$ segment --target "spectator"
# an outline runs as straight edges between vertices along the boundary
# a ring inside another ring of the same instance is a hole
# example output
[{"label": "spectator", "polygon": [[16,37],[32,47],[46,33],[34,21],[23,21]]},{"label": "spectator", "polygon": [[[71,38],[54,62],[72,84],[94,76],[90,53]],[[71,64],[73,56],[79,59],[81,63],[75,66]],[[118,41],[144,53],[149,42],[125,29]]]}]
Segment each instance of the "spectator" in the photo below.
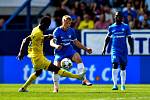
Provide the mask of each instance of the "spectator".
[{"label": "spectator", "polygon": [[138,0],[135,0],[133,4],[135,9],[138,10],[142,7],[142,1]]},{"label": "spectator", "polygon": [[86,29],[93,29],[94,27],[94,21],[92,19],[91,21],[88,14],[84,14],[84,17],[82,18],[84,18],[80,23],[78,27],[79,30]]},{"label": "spectator", "polygon": [[148,18],[147,14],[144,14],[144,21],[142,23],[142,28],[144,29],[148,29],[149,27]]},{"label": "spectator", "polygon": [[131,29],[135,28],[134,27],[134,22],[132,17],[131,14],[128,14],[128,15],[127,19],[128,17],[128,23]]},{"label": "spectator", "polygon": [[[150,1],[148,0],[50,0],[52,1],[51,4],[52,6],[56,7],[56,10],[54,12],[54,17],[56,26],[60,26],[61,24],[61,20],[62,16],[66,15],[70,15],[73,20],[71,27],[73,27],[76,29],[80,28],[79,25],[82,19],[82,24],[85,19],[83,18],[85,14],[88,14],[89,18],[87,19],[90,20],[90,19],[94,21],[93,23],[99,20],[99,16],[102,14],[105,14],[105,20],[109,25],[113,23],[113,13],[117,10],[118,12],[118,10],[122,11],[124,17],[124,21],[125,23],[130,25],[131,28],[143,28],[147,27],[146,23],[148,23],[148,28],[149,26],[150,21],[148,15],[148,19],[145,23],[145,21],[144,15],[146,14],[149,15],[150,11]],[[55,25],[53,25],[48,29],[54,29]],[[138,26],[136,25],[142,25],[142,27]],[[53,24],[53,17],[52,19],[52,24]],[[33,24],[37,24],[35,21]],[[90,29],[89,28],[88,25],[86,28]],[[3,20],[1,20],[2,22],[0,23],[3,23]],[[143,21],[145,24],[143,26]],[[134,24],[134,23],[138,23],[139,24]],[[2,24],[0,27],[1,28],[2,28]],[[21,20],[23,20],[22,17]],[[87,22],[86,23],[87,25]]]},{"label": "spectator", "polygon": [[72,23],[71,27],[74,27],[75,29],[75,25],[78,17],[75,12],[77,11],[75,10],[77,9],[73,8],[72,7],[70,15],[72,19]]},{"label": "spectator", "polygon": [[106,12],[104,12],[104,7],[105,6],[101,5],[97,7],[95,13],[95,17],[98,18],[100,17],[98,16],[102,14]]},{"label": "spectator", "polygon": [[99,16],[99,19],[100,20],[96,21],[94,28],[97,29],[104,29],[108,28],[109,24],[105,21],[105,16],[106,15],[102,14]]},{"label": "spectator", "polygon": [[67,15],[68,15],[68,13],[64,6],[63,2],[61,5],[57,7],[55,13],[54,11],[54,16],[56,23],[57,26],[60,26],[61,24],[61,20],[62,16]]},{"label": "spectator", "polygon": [[147,20],[148,26],[150,29],[150,15],[148,13],[147,15]]},{"label": "spectator", "polygon": [[132,14],[131,15],[134,20],[137,16],[137,13],[132,6],[133,5],[129,2],[128,2],[126,7],[123,9],[124,21],[125,23],[129,23],[128,22],[127,18],[128,14]]},{"label": "spectator", "polygon": [[109,6],[104,6],[105,18],[105,19],[108,23],[109,25],[113,23],[113,18],[112,11]]},{"label": "spectator", "polygon": [[86,6],[88,5],[84,2],[80,2],[79,5],[79,6],[77,10],[76,15],[80,16],[81,19],[83,19],[84,14],[88,14],[88,15],[92,16],[92,13],[93,15],[91,8],[90,10],[89,6]]},{"label": "spectator", "polygon": [[80,25],[81,20],[80,16],[78,16],[76,21],[74,25],[74,28],[77,29],[78,29],[79,23]]},{"label": "spectator", "polygon": [[134,22],[134,26],[133,29],[141,29],[142,27],[141,28],[142,24],[142,22],[141,24],[137,18],[136,18]]},{"label": "spectator", "polygon": [[140,14],[138,16],[138,20],[141,22],[145,21],[144,20],[144,13],[143,9],[141,9],[138,14]]},{"label": "spectator", "polygon": [[0,18],[0,28],[1,30],[5,21],[3,18]]},{"label": "spectator", "polygon": [[112,6],[118,10],[121,10],[122,8],[122,6],[123,8],[126,0],[114,0],[114,4],[113,5],[115,6]]}]

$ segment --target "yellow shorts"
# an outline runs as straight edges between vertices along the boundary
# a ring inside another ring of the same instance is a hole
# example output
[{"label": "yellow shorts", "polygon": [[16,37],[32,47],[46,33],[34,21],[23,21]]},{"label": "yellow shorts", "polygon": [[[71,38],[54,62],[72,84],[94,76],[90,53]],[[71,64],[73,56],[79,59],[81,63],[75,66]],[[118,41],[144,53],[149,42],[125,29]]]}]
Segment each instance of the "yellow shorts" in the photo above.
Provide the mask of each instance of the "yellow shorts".
[{"label": "yellow shorts", "polygon": [[49,66],[51,63],[51,61],[47,59],[47,58],[43,56],[41,56],[37,57],[33,58],[35,57],[31,57],[31,59],[34,69],[37,70],[43,69],[47,70]]}]

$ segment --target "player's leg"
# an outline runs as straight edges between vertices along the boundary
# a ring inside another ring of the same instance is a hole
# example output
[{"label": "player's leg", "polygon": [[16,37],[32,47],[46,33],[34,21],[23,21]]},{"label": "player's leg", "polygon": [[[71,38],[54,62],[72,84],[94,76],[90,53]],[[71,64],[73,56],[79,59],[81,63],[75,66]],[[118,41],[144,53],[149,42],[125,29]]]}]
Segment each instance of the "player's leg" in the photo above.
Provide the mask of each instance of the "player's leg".
[{"label": "player's leg", "polygon": [[[73,61],[77,63],[78,72],[79,74],[83,73],[83,72],[85,69],[84,65],[80,56],[79,53],[75,53],[72,58]],[[82,82],[83,85],[91,86],[93,84],[91,83],[86,79],[86,75],[85,74],[84,79]]]},{"label": "player's leg", "polygon": [[83,80],[84,78],[83,74],[84,76],[85,74],[85,69],[81,74],[77,75],[79,74],[74,74],[65,70],[63,70],[56,66],[52,63],[51,63],[48,68],[47,70],[50,71],[54,72],[59,75],[65,77],[76,78],[80,80]]},{"label": "player's leg", "polygon": [[114,53],[113,51],[111,55],[112,69],[112,75],[113,85],[114,83],[112,90],[118,90],[117,84],[118,76],[118,72],[119,72],[118,68],[119,60],[119,56],[117,52],[115,50]]},{"label": "player's leg", "polygon": [[[57,65],[56,67],[53,63],[51,63],[48,68],[48,69],[46,70],[51,71],[55,73],[54,75],[58,75],[66,77],[75,78],[82,80],[84,79],[85,71],[81,74],[79,75],[70,73],[70,72],[60,69]],[[57,84],[54,83],[54,91],[52,92],[58,92],[58,85],[60,84],[55,83]],[[55,80],[56,82],[56,77]],[[58,78],[58,77],[57,76],[57,78]],[[58,83],[58,80],[57,81]]]},{"label": "player's leg", "polygon": [[121,90],[125,90],[125,86],[126,76],[126,66],[124,65],[120,65],[121,73],[120,71],[121,83]]},{"label": "player's leg", "polygon": [[[53,92],[58,92],[59,86],[59,79],[60,77],[57,73],[53,72],[53,77],[52,75],[53,78],[54,88]],[[60,61],[62,60],[64,56],[62,55],[55,54],[54,63],[54,65],[60,67]]]},{"label": "player's leg", "polygon": [[112,90],[118,90],[117,84],[118,76],[118,63],[114,62],[113,63],[112,68],[113,66],[112,71],[112,75],[113,85],[114,83]]},{"label": "player's leg", "polygon": [[120,71],[121,83],[121,90],[125,90],[125,86],[126,76],[126,72],[127,58],[127,53],[125,53],[121,56],[120,65],[121,73]]},{"label": "player's leg", "polygon": [[39,70],[38,70],[31,74],[27,81],[25,83],[18,91],[21,92],[28,92],[27,89],[27,88],[38,76],[42,73],[42,69],[41,69]]},{"label": "player's leg", "polygon": [[[53,77],[52,75],[53,78],[54,88],[53,92],[58,92],[59,88],[59,80],[60,76],[54,72],[53,73]],[[54,61],[54,65],[59,67],[60,65],[60,61]]]}]

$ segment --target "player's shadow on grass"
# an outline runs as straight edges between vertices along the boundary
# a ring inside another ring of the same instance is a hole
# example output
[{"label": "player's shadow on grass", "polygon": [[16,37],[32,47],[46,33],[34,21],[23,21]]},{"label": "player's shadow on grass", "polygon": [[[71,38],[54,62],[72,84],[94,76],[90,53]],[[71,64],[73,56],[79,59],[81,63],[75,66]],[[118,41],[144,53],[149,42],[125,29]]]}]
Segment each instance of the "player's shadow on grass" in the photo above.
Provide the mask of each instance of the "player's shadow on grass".
[{"label": "player's shadow on grass", "polygon": [[68,92],[64,91],[66,92],[59,92],[62,93],[72,93],[70,94],[75,93],[102,93],[100,92],[86,92],[88,91],[84,92],[86,91],[80,92],[72,92],[66,91]]},{"label": "player's shadow on grass", "polygon": [[122,91],[113,91],[111,92],[98,92],[101,93],[109,93],[114,94],[123,93],[121,94],[128,93],[133,93],[134,94],[138,92],[134,92]]}]

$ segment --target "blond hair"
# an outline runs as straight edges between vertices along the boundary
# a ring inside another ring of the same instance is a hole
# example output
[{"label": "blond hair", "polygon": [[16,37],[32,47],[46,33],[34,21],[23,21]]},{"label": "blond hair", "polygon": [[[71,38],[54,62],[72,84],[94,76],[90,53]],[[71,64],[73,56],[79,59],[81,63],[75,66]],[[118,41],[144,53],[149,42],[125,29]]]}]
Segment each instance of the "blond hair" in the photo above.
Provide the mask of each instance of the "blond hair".
[{"label": "blond hair", "polygon": [[72,20],[71,16],[67,15],[65,15],[62,17],[62,21],[67,20],[71,20],[72,22]]}]

